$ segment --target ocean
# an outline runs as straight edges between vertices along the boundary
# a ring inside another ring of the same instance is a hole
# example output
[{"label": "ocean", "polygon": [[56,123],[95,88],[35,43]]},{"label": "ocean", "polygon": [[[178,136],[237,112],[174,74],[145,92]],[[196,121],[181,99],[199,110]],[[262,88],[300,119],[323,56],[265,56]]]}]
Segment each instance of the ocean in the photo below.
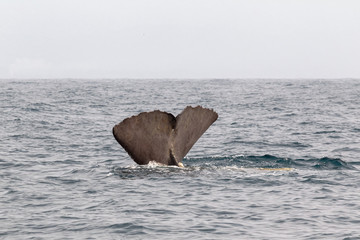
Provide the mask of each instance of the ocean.
[{"label": "ocean", "polygon": [[[0,80],[0,239],[348,239],[360,239],[360,80],[352,79],[280,79],[237,79],[174,80],[156,79],[131,80],[123,79],[81,79],[35,80]],[[112,127],[126,118],[144,111],[162,110],[177,115],[188,105],[214,109],[220,116],[192,148],[183,161],[185,168],[169,167],[153,164],[138,167],[112,136]]]}]

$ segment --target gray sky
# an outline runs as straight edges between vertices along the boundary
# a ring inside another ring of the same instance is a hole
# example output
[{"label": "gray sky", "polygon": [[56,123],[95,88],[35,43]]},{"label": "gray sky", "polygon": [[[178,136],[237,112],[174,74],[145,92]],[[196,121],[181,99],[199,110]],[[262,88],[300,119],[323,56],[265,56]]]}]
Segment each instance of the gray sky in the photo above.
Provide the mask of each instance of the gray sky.
[{"label": "gray sky", "polygon": [[0,0],[0,78],[360,78],[360,0],[354,0],[127,0]]}]

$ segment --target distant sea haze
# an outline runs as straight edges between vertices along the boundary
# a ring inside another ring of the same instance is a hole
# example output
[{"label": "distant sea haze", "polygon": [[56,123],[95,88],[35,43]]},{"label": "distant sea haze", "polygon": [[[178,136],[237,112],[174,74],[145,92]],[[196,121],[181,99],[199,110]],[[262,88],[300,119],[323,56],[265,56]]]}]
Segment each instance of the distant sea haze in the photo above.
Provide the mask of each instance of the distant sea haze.
[{"label": "distant sea haze", "polygon": [[[0,239],[264,239],[360,239],[359,221],[360,195],[360,80],[329,80],[316,79],[310,80],[228,80],[224,79],[202,80],[85,80],[34,80],[5,80],[0,82],[0,179]],[[178,115],[187,105],[213,108],[220,116],[193,147],[183,161],[184,168],[161,166],[155,163],[145,166],[138,166],[116,141],[112,134],[112,127],[126,118],[144,111],[162,110]]]}]

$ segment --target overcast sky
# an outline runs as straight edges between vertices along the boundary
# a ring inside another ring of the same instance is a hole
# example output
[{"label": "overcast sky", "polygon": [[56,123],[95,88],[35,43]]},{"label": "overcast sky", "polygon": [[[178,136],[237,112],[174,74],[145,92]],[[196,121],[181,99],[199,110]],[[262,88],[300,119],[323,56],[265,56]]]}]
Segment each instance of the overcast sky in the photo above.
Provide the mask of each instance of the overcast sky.
[{"label": "overcast sky", "polygon": [[127,0],[0,0],[0,78],[360,78],[360,0]]}]

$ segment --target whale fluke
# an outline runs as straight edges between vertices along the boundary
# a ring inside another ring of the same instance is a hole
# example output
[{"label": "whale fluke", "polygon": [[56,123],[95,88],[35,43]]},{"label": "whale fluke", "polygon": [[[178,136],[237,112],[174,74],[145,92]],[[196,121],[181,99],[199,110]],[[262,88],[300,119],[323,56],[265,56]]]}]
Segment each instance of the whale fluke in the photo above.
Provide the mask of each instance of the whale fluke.
[{"label": "whale fluke", "polygon": [[157,110],[152,112],[144,112],[126,119],[113,127],[113,135],[120,145],[125,149],[135,162],[141,165],[148,164],[151,160],[165,165],[173,165],[182,166],[182,160],[196,142],[218,117],[217,113],[210,109],[204,108],[200,106],[195,107],[187,106],[176,118],[171,114]]}]

